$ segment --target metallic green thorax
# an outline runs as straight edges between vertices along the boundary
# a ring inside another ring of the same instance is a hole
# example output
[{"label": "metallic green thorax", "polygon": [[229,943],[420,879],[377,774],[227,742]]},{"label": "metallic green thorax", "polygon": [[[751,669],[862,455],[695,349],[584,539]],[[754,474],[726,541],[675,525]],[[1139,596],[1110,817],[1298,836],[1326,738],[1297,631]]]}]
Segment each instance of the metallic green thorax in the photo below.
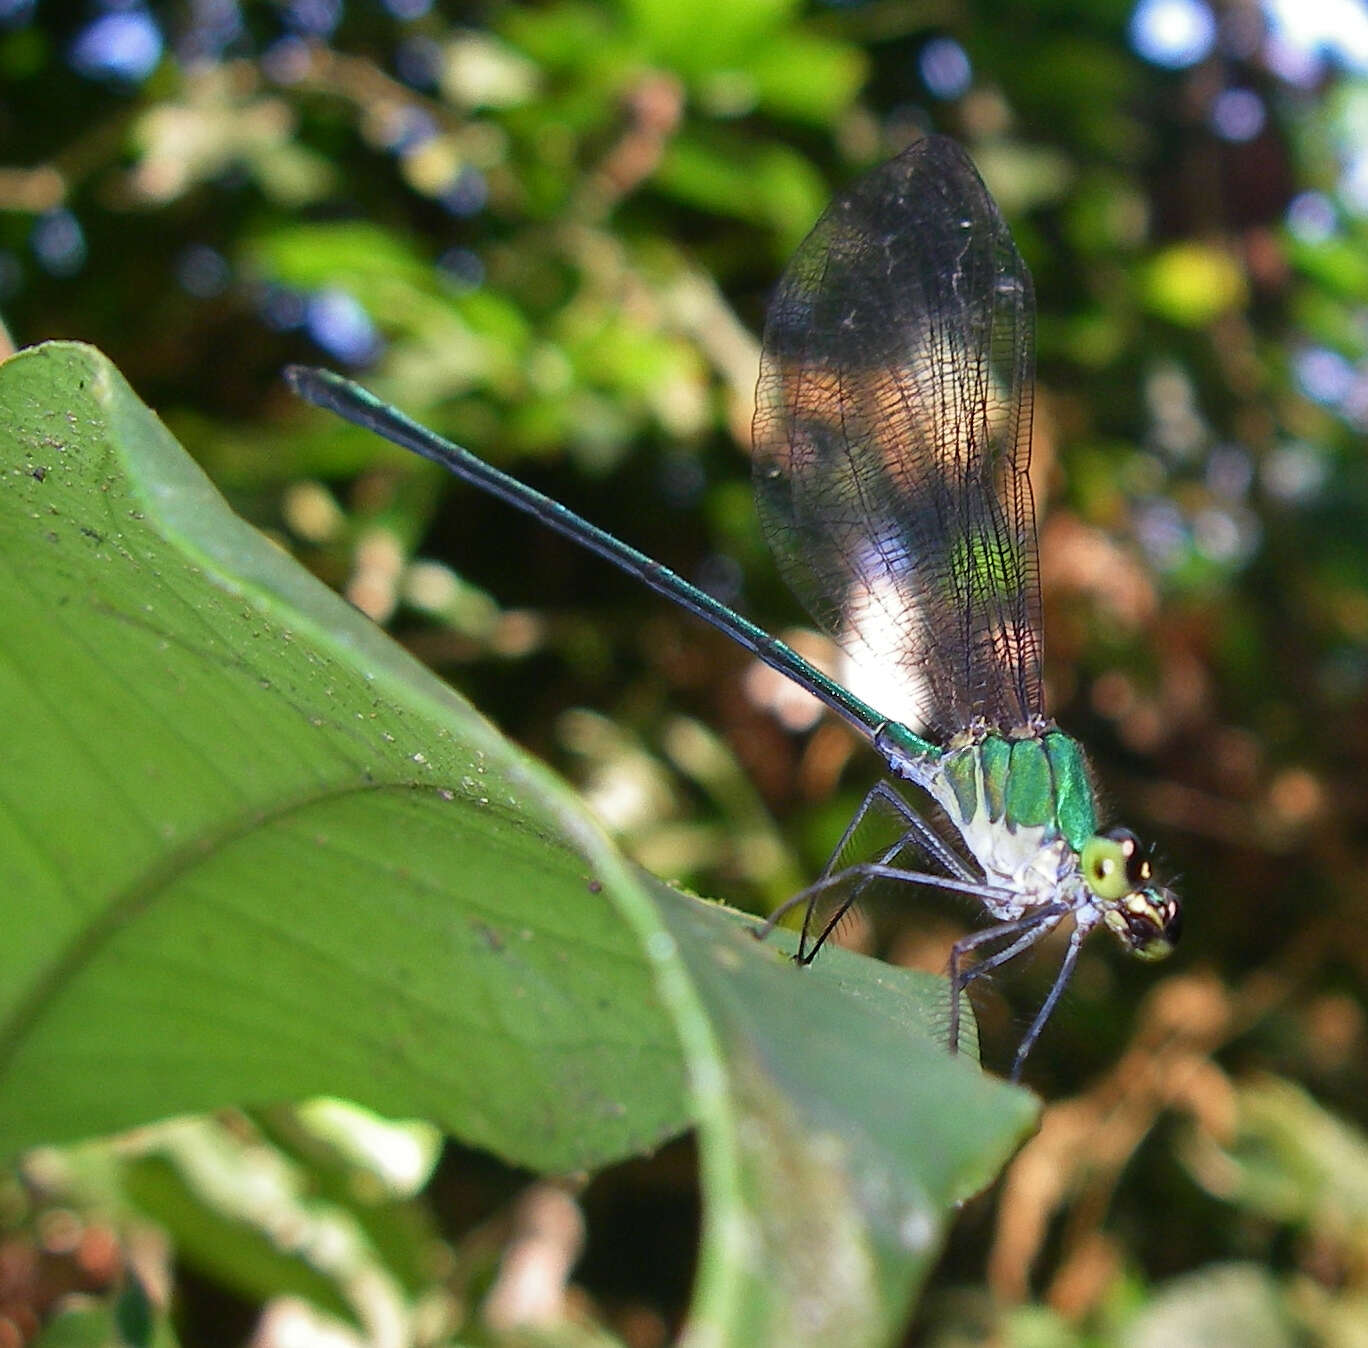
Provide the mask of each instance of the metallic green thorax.
[{"label": "metallic green thorax", "polygon": [[1044,828],[1046,841],[1060,835],[1076,853],[1098,831],[1093,791],[1084,756],[1076,740],[1052,728],[1014,739],[993,732],[965,746],[947,749],[939,764],[951,788],[963,821],[972,821],[985,806],[992,823],[1002,822],[1013,831],[1019,828]]}]

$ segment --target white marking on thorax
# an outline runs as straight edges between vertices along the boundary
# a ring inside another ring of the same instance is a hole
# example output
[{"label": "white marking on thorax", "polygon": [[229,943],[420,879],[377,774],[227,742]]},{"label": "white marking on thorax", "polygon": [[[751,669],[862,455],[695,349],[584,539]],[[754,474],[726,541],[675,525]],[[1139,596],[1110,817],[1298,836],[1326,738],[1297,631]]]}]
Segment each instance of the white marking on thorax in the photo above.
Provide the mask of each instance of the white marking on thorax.
[{"label": "white marking on thorax", "polygon": [[955,793],[943,771],[926,775],[923,784],[956,827],[968,851],[983,869],[987,883],[1011,891],[1015,898],[998,900],[984,899],[985,905],[998,920],[1011,921],[1039,907],[1063,901],[1076,910],[1085,904],[1087,896],[1079,869],[1078,856],[1061,836],[1048,839],[1044,826],[1010,827],[1002,820],[992,821],[980,789],[977,807],[971,819],[963,819]]}]

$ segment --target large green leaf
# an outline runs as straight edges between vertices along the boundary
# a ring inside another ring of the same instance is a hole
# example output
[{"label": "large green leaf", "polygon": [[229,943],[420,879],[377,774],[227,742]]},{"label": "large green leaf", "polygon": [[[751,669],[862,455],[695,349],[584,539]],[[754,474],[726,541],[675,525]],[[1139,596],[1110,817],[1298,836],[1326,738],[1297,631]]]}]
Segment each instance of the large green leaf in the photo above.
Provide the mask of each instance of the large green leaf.
[{"label": "large green leaf", "polygon": [[945,984],[841,952],[800,976],[775,946],[755,943],[737,914],[681,896],[624,863],[557,779],[506,743],[450,690],[237,518],[102,356],[71,343],[24,351],[0,369],[0,557],[7,600],[0,614],[0,693],[10,711],[0,809],[0,907],[8,940],[0,987],[0,1146],[10,1150],[218,1105],[344,1093],[390,1115],[426,1115],[460,1138],[540,1170],[592,1166],[645,1148],[696,1120],[701,1129],[707,1219],[693,1329],[715,1343],[881,1343],[897,1326],[953,1203],[985,1184],[1032,1120],[1032,1100],[940,1047]]},{"label": "large green leaf", "polygon": [[0,1149],[87,1135],[179,1112],[337,1092],[392,1114],[429,1116],[463,1138],[525,1165],[565,1169],[644,1149],[688,1125],[678,1045],[636,938],[593,882],[596,836],[576,856],[566,840],[592,833],[566,793],[413,659],[239,519],[108,363],[83,347],[55,345],[20,353],[0,371],[5,480],[0,555],[5,590],[0,697],[10,712],[0,804],[0,895],[7,939],[0,998]]},{"label": "large green leaf", "polygon": [[660,905],[708,1016],[711,1046],[694,1053],[693,1065],[705,1135],[704,1165],[709,1228],[694,1327],[700,1343],[846,1345],[895,1341],[911,1295],[937,1254],[948,1210],[986,1185],[1033,1118],[1032,1096],[981,1073],[971,1058],[947,1056],[943,1042],[945,986],[942,980],[877,964],[842,950],[830,950],[818,977],[796,976],[785,960],[756,960],[755,942],[734,930],[714,905],[666,903]]}]

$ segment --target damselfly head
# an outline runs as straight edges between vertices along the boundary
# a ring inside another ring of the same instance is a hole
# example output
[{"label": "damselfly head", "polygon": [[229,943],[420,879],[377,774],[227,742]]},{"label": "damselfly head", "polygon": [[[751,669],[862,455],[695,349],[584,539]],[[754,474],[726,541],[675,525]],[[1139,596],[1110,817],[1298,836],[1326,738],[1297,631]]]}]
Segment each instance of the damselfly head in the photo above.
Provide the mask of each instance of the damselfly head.
[{"label": "damselfly head", "polygon": [[1163,959],[1173,950],[1181,933],[1181,905],[1175,893],[1154,882],[1150,861],[1136,835],[1127,829],[1118,828],[1093,836],[1083,847],[1080,859],[1083,878],[1103,911],[1103,921],[1131,954],[1149,961]]}]

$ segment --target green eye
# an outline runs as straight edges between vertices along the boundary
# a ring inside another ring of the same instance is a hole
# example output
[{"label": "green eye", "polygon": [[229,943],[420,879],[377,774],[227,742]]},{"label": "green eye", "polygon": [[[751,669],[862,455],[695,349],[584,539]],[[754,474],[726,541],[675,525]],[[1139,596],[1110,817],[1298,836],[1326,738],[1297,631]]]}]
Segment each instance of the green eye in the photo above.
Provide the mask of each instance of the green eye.
[{"label": "green eye", "polygon": [[1142,851],[1138,838],[1129,829],[1117,828],[1090,838],[1081,851],[1081,865],[1085,880],[1097,898],[1109,901],[1119,900],[1143,885],[1150,878],[1150,866]]}]

